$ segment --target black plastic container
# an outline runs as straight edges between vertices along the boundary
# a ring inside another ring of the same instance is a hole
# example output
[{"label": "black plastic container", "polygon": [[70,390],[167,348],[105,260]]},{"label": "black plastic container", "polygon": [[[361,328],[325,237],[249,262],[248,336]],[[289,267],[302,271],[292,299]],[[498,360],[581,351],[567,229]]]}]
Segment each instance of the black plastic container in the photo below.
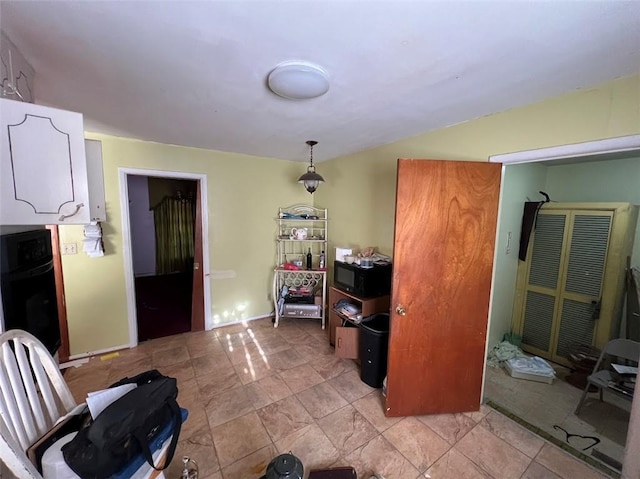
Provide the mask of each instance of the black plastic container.
[{"label": "black plastic container", "polygon": [[359,349],[361,364],[361,369],[360,374],[361,380],[371,387],[378,388],[382,387],[383,381],[387,372],[388,342],[389,334],[389,313],[378,313],[362,320],[359,326],[361,328],[359,344]]}]

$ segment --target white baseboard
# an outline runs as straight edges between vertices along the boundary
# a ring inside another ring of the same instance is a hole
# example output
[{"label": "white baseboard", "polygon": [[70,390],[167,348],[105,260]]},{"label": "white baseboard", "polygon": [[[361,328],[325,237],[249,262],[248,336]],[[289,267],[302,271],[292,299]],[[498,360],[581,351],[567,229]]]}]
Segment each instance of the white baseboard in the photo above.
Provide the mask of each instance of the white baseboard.
[{"label": "white baseboard", "polygon": [[117,346],[109,348],[99,350],[76,354],[69,356],[70,361],[78,359],[89,358],[93,356],[96,356],[108,353],[125,349],[129,349],[128,343],[123,345]]}]

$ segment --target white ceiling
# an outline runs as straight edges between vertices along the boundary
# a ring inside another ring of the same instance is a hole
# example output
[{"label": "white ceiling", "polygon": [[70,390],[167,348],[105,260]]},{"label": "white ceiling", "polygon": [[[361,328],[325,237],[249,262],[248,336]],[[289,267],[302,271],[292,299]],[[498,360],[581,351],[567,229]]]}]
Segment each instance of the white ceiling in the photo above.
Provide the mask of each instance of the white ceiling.
[{"label": "white ceiling", "polygon": [[[136,1],[70,2],[1,1],[0,26],[35,69],[35,101],[84,113],[87,130],[161,142],[308,162],[307,138],[318,140],[313,157],[319,161],[362,150],[474,118],[535,102],[579,88],[588,87],[640,71],[640,1],[611,1],[387,1],[265,0],[142,2]],[[325,67],[332,84],[326,96],[304,101],[285,100],[269,92],[265,77],[279,62],[304,59]]]}]

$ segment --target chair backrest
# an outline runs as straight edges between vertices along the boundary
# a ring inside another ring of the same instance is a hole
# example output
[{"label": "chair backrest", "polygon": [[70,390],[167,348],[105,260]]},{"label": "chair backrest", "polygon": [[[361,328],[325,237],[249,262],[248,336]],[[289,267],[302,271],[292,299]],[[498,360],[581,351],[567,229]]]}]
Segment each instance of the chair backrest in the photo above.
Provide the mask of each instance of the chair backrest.
[{"label": "chair backrest", "polygon": [[633,361],[638,362],[640,358],[640,343],[629,339],[613,339],[606,344],[603,352],[606,354]]},{"label": "chair backrest", "polygon": [[[32,444],[51,428],[56,421],[75,407],[76,403],[55,361],[40,341],[30,334],[21,330],[10,330],[0,335],[0,452],[8,467],[18,474],[14,467],[21,462],[28,461],[25,452]],[[21,477],[39,477],[25,474],[32,469],[28,464],[24,464],[19,467],[20,472],[26,472]],[[22,453],[21,457],[15,456]]]}]

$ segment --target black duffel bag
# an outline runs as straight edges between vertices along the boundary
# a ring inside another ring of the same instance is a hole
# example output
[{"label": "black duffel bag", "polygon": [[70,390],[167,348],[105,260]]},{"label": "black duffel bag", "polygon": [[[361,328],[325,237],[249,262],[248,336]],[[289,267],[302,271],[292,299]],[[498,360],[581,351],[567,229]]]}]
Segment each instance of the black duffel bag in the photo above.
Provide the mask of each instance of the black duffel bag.
[{"label": "black duffel bag", "polygon": [[[79,431],[77,435],[62,448],[64,460],[75,473],[83,479],[106,479],[123,468],[137,455],[142,454],[150,465],[157,470],[165,469],[170,463],[174,455],[182,423],[180,410],[176,400],[178,392],[176,379],[164,376],[156,370],[151,370],[130,378],[126,378],[115,383],[111,387],[134,383],[138,386],[105,408],[89,426]],[[150,444],[158,433],[173,422],[172,438],[163,467],[154,466]]]}]

